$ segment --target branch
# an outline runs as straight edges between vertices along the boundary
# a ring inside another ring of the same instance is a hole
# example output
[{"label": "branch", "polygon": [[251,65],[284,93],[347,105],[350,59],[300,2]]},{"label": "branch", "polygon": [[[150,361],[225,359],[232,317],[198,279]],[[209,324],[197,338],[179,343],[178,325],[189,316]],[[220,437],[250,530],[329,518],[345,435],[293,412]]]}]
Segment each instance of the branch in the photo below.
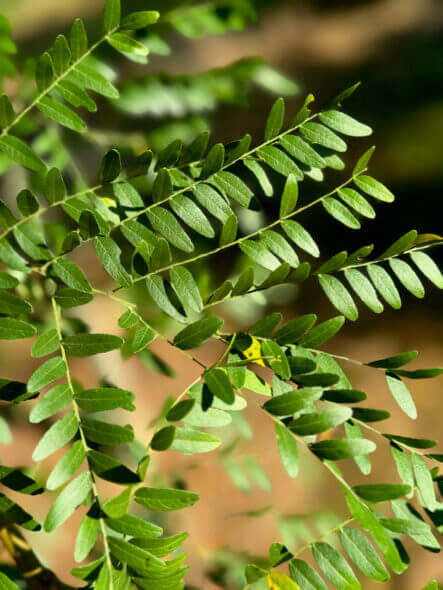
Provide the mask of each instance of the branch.
[{"label": "branch", "polygon": [[75,590],[73,586],[67,585],[61,582],[53,572],[43,566],[15,524],[9,523],[0,516],[0,540],[19,571],[26,582],[29,590]]}]

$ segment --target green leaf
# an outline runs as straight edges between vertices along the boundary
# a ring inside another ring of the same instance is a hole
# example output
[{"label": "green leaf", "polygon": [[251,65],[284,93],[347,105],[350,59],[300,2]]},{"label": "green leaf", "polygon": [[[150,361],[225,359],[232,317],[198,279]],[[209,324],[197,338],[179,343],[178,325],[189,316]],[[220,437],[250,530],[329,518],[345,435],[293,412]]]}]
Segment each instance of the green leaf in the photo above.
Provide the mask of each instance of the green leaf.
[{"label": "green leaf", "polygon": [[85,91],[76,84],[68,80],[62,80],[56,85],[55,89],[61,96],[65,100],[75,107],[85,107],[90,112],[97,112],[97,104],[89,96]]},{"label": "green leaf", "polygon": [[278,448],[282,463],[286,471],[290,477],[295,477],[298,475],[299,467],[299,458],[296,441],[284,425],[277,423],[275,425],[275,431]]},{"label": "green leaf", "polygon": [[75,307],[89,303],[93,298],[93,293],[87,293],[83,292],[73,289],[69,288],[65,288],[58,291],[55,296],[55,299],[58,305],[62,308],[68,308]]},{"label": "green leaf", "polygon": [[135,502],[149,510],[158,511],[165,511],[178,510],[193,505],[199,498],[198,494],[186,490],[165,488],[152,488],[144,487],[136,490],[134,497]]},{"label": "green leaf", "polygon": [[244,165],[250,170],[258,182],[265,196],[270,197],[273,195],[274,190],[272,185],[269,180],[268,176],[263,168],[259,162],[251,157],[247,157],[247,158],[243,160]]},{"label": "green leaf", "polygon": [[94,68],[89,66],[84,63],[78,63],[75,68],[69,73],[69,80],[82,87],[88,88],[99,94],[111,99],[115,99],[119,98],[119,93],[115,86],[103,76]]},{"label": "green leaf", "polygon": [[197,313],[201,312],[203,304],[198,287],[192,275],[189,270],[182,266],[171,268],[170,274],[171,280],[171,284],[178,298],[185,309],[191,310]]},{"label": "green leaf", "polygon": [[401,353],[397,355],[368,363],[365,363],[369,366],[377,368],[390,369],[395,369],[401,367],[417,358],[418,354],[418,351],[408,351],[410,352]]},{"label": "green leaf", "polygon": [[317,572],[309,565],[305,562],[299,559],[292,559],[289,563],[289,571],[291,576],[299,585],[304,590],[327,590],[327,589],[323,581]]},{"label": "green leaf", "polygon": [[160,13],[156,11],[141,11],[137,12],[134,12],[124,17],[121,23],[121,28],[123,29],[134,30],[141,29],[156,23],[160,17]]},{"label": "green leaf", "polygon": [[32,216],[39,208],[39,204],[36,198],[32,192],[24,188],[17,196],[16,200],[18,209],[25,217]]},{"label": "green leaf", "polygon": [[26,338],[33,337],[36,333],[36,328],[30,324],[24,321],[4,317],[0,317],[0,340],[13,340]]},{"label": "green leaf", "polygon": [[252,192],[242,180],[230,172],[228,171],[219,171],[213,178],[219,188],[227,194],[231,198],[238,202],[241,206],[246,208],[249,207],[254,196]]},{"label": "green leaf", "polygon": [[373,208],[367,200],[359,193],[353,189],[349,188],[345,188],[338,190],[337,194],[344,203],[355,210],[359,214],[370,219],[375,218],[376,214]]},{"label": "green leaf", "polygon": [[375,422],[385,420],[390,417],[390,413],[386,410],[367,408],[354,408],[354,417],[360,421],[369,422]]},{"label": "green leaf", "polygon": [[[344,427],[346,438],[351,439],[364,439],[360,426],[352,420],[345,423]],[[371,471],[371,462],[369,456],[366,454],[362,454],[354,457],[354,461],[360,470],[364,475],[368,475]]]},{"label": "green leaf", "polygon": [[423,457],[414,451],[410,456],[416,483],[418,490],[420,503],[426,508],[430,510],[431,512],[437,509],[439,504],[436,499],[432,476]]},{"label": "green leaf", "polygon": [[59,170],[54,167],[49,170],[46,176],[45,180],[44,193],[46,198],[50,204],[56,203],[61,201],[65,198],[66,194],[66,187],[63,179]]},{"label": "green leaf", "polygon": [[107,39],[108,43],[115,49],[120,52],[132,54],[139,56],[144,56],[148,55],[149,51],[147,47],[133,38],[123,33],[116,32],[111,34]]},{"label": "green leaf", "polygon": [[0,584],[3,590],[19,590],[18,586],[13,582],[10,579],[7,575],[2,572],[0,572]]},{"label": "green leaf", "polygon": [[19,280],[5,272],[1,271],[0,272],[0,288],[5,289],[11,289],[16,287],[19,283]]},{"label": "green leaf", "polygon": [[209,317],[197,321],[187,326],[177,334],[174,339],[174,345],[184,350],[198,347],[216,333],[218,329],[222,326],[223,322],[220,318],[214,317]]},{"label": "green leaf", "polygon": [[261,234],[262,241],[267,248],[282,260],[287,263],[292,267],[295,268],[299,266],[299,260],[297,254],[287,240],[280,234],[272,230],[267,230]]},{"label": "green leaf", "polygon": [[290,379],[291,373],[287,357],[281,347],[275,342],[271,340],[263,340],[261,350],[264,357],[272,357],[267,360],[267,363],[272,369],[276,373],[283,379]]},{"label": "green leaf", "polygon": [[46,174],[46,167],[43,161],[20,139],[14,136],[6,135],[0,138],[0,150],[6,153],[8,157],[18,164],[41,175]]},{"label": "green leaf", "polygon": [[433,447],[437,445],[437,441],[429,439],[421,439],[396,435],[388,434],[384,434],[385,437],[392,441],[409,446],[410,447],[420,449],[428,449]]},{"label": "green leaf", "polygon": [[293,174],[290,174],[287,179],[285,185],[282,196],[280,206],[280,217],[285,217],[289,214],[294,210],[298,200],[298,184],[296,178]]},{"label": "green leaf", "polygon": [[307,166],[318,168],[322,168],[326,167],[327,163],[308,143],[298,136],[292,135],[285,135],[280,139],[280,143],[289,154]]},{"label": "green leaf", "polygon": [[344,558],[330,545],[324,542],[318,542],[313,544],[312,549],[313,556],[319,567],[327,579],[331,581],[339,590],[359,590],[361,586],[351,568]]},{"label": "green leaf", "polygon": [[32,312],[32,306],[25,300],[7,291],[2,290],[0,293],[0,313],[9,315],[13,315],[28,314]]},{"label": "green leaf", "polygon": [[45,520],[44,526],[45,532],[52,532],[73,514],[79,505],[82,504],[88,495],[91,488],[91,479],[89,471],[84,471],[78,477],[68,484],[57,498],[51,507]]},{"label": "green leaf", "polygon": [[226,221],[233,213],[231,209],[222,196],[213,188],[209,184],[201,183],[193,188],[193,193],[200,205],[206,209],[215,217],[224,224]]},{"label": "green leaf", "polygon": [[[129,485],[119,494],[111,498],[102,504],[102,507],[105,514],[111,518],[119,518],[123,516],[128,512],[132,498],[132,489]],[[104,456],[108,458],[105,454]]]},{"label": "green leaf", "polygon": [[224,145],[220,143],[216,143],[210,150],[204,161],[201,173],[200,178],[206,178],[214,174],[220,170],[223,165],[225,156],[225,152]]},{"label": "green leaf", "polygon": [[221,247],[231,243],[236,239],[237,233],[238,221],[236,215],[232,212],[223,224],[222,231],[220,235],[219,244]]},{"label": "green leaf", "polygon": [[130,391],[125,390],[113,387],[103,387],[95,389],[83,390],[75,394],[75,399],[77,404],[86,411],[93,412],[107,411],[112,409],[121,408],[130,411],[134,411],[135,407],[134,403],[135,395]]},{"label": "green leaf", "polygon": [[279,571],[275,571],[270,573],[266,577],[269,588],[275,588],[279,590],[301,590],[299,586],[284,573]]},{"label": "green leaf", "polygon": [[316,314],[307,314],[289,321],[275,334],[274,338],[277,343],[281,345],[292,344],[299,340],[315,323],[317,318]]},{"label": "green leaf", "polygon": [[51,97],[45,95],[37,104],[37,108],[47,117],[59,124],[75,131],[82,132],[86,131],[87,127],[83,120],[73,111],[64,104],[59,102]]},{"label": "green leaf", "polygon": [[389,258],[397,255],[407,250],[414,245],[417,239],[418,233],[416,230],[412,230],[403,235],[390,246],[381,254],[379,258],[382,259]]},{"label": "green leaf", "polygon": [[68,481],[82,464],[85,458],[85,450],[82,440],[77,440],[72,445],[64,455],[57,463],[49,475],[46,484],[47,490],[55,490]]},{"label": "green leaf", "polygon": [[105,334],[95,334],[81,333],[66,337],[63,341],[63,346],[67,355],[74,356],[88,356],[107,352],[121,347],[123,340],[116,336]]},{"label": "green leaf", "polygon": [[240,243],[240,248],[244,254],[246,254],[251,260],[269,270],[273,271],[279,266],[279,262],[277,258],[264,247],[261,243],[250,240],[247,240]]},{"label": "green leaf", "polygon": [[87,439],[98,444],[113,446],[133,442],[134,438],[133,428],[129,425],[124,427],[109,423],[96,420],[86,419],[82,419],[81,425]]},{"label": "green leaf", "polygon": [[67,286],[82,292],[92,292],[92,288],[81,269],[76,264],[70,260],[65,258],[60,258],[51,266],[56,276],[62,280]]},{"label": "green leaf", "polygon": [[33,345],[31,351],[31,355],[35,358],[46,356],[56,351],[59,347],[59,343],[58,334],[56,329],[51,329],[46,331],[39,335],[39,336]]},{"label": "green leaf", "polygon": [[124,355],[129,354],[135,354],[143,350],[155,339],[155,333],[149,326],[145,326],[145,325],[138,328],[132,336],[125,341],[122,348],[122,352]]},{"label": "green leaf", "polygon": [[338,221],[344,225],[353,229],[360,229],[361,225],[360,222],[346,206],[336,199],[332,197],[328,197],[322,200],[322,204],[325,210],[333,217]]},{"label": "green leaf", "polygon": [[34,461],[41,461],[65,445],[74,437],[78,430],[78,420],[74,411],[71,411],[62,418],[56,421],[46,432],[40,440],[34,450],[32,457]]},{"label": "green leaf", "polygon": [[352,417],[352,410],[348,407],[336,407],[320,410],[314,413],[305,414],[294,420],[289,423],[288,427],[292,431],[301,436],[307,436],[320,433],[333,428],[341,424]]},{"label": "green leaf", "polygon": [[348,319],[354,321],[358,318],[358,311],[350,294],[344,286],[335,276],[324,274],[319,276],[319,282],[326,295],[334,307],[344,315]]},{"label": "green leaf", "polygon": [[77,60],[88,50],[88,41],[86,32],[83,21],[79,18],[75,19],[71,28],[70,37],[70,44],[72,56],[73,60]]},{"label": "green leaf", "polygon": [[11,124],[15,117],[15,113],[13,107],[9,98],[4,92],[0,97],[0,127],[4,128]]},{"label": "green leaf", "polygon": [[[149,572],[154,568],[156,572],[160,568],[165,567],[164,563],[153,555],[146,551],[128,542],[118,538],[113,537],[108,540],[111,552],[115,559],[124,563],[139,572]],[[102,589],[109,588],[109,584]]]},{"label": "green leaf", "polygon": [[376,289],[386,302],[395,309],[400,309],[402,304],[400,296],[396,287],[392,279],[383,267],[375,264],[371,264],[367,266],[368,274]]},{"label": "green leaf", "polygon": [[98,256],[106,272],[123,288],[128,288],[131,286],[132,282],[131,278],[121,263],[120,258],[121,251],[118,245],[109,237],[97,237],[95,241],[95,248]]},{"label": "green leaf", "polygon": [[345,152],[347,148],[346,143],[332,131],[326,127],[318,123],[312,122],[306,122],[300,129],[301,133],[312,143],[320,145],[338,152]]},{"label": "green leaf", "polygon": [[360,157],[355,166],[353,170],[353,176],[359,175],[362,172],[366,169],[373,154],[375,150],[375,146],[372,146],[372,147],[365,151],[361,157]]},{"label": "green leaf", "polygon": [[389,260],[389,263],[392,270],[404,287],[417,298],[423,298],[425,293],[423,285],[417,275],[410,266],[404,260],[394,258]]},{"label": "green leaf", "polygon": [[121,517],[114,519],[106,519],[106,523],[111,529],[124,535],[141,538],[153,538],[160,536],[164,530],[161,527],[137,517],[127,514],[126,514]]},{"label": "green leaf", "polygon": [[397,547],[392,538],[383,527],[377,518],[366,505],[359,501],[353,492],[348,488],[343,488],[345,498],[352,516],[360,525],[363,529],[369,532],[373,538],[375,542],[382,552],[389,566],[398,574],[402,573],[407,566],[402,560]]},{"label": "green leaf", "polygon": [[100,520],[86,515],[81,522],[75,543],[74,558],[76,562],[81,562],[88,557],[93,548],[100,531]]},{"label": "green leaf", "polygon": [[319,117],[322,122],[332,129],[349,136],[360,137],[368,136],[372,134],[372,129],[368,126],[359,122],[345,113],[335,110],[328,110],[320,113]]},{"label": "green leaf", "polygon": [[340,539],[345,550],[351,559],[364,575],[372,579],[382,582],[387,581],[390,577],[388,572],[384,565],[378,556],[372,545],[361,531],[353,527],[347,526],[340,529],[339,533]]},{"label": "green leaf", "polygon": [[266,402],[263,407],[268,412],[277,416],[288,416],[312,406],[312,403],[321,398],[322,390],[319,388],[299,388],[299,389],[288,392],[272,398]]},{"label": "green leaf", "polygon": [[180,219],[195,231],[207,238],[213,238],[215,235],[215,231],[205,215],[197,205],[188,197],[184,195],[178,195],[170,200],[170,206],[177,216]]},{"label": "green leaf", "polygon": [[284,152],[273,145],[269,145],[258,149],[257,153],[269,167],[285,177],[287,177],[291,174],[298,180],[303,180],[303,174],[295,162]]},{"label": "green leaf", "polygon": [[342,316],[337,316],[319,324],[315,327],[307,334],[304,336],[300,342],[300,346],[307,348],[315,348],[321,345],[334,336],[341,329],[345,322],[345,318]]},{"label": "green leaf", "polygon": [[225,403],[230,405],[234,403],[235,397],[235,392],[227,374],[222,368],[213,368],[208,370],[204,374],[204,379],[211,393]]},{"label": "green leaf", "polygon": [[391,452],[396,464],[398,474],[404,484],[410,487],[411,491],[406,497],[412,497],[414,488],[414,478],[412,469],[407,453],[395,444],[395,443],[391,443],[390,446]]},{"label": "green leaf", "polygon": [[154,230],[157,231],[166,238],[166,240],[180,250],[189,253],[194,250],[194,246],[191,240],[180,224],[172,213],[162,207],[156,207],[147,212],[148,218]]},{"label": "green leaf", "polygon": [[103,17],[103,24],[104,32],[107,33],[119,27],[120,22],[120,17],[121,13],[120,0],[106,0],[105,3]]},{"label": "green leaf", "polygon": [[176,432],[175,426],[166,426],[160,430],[155,433],[151,441],[150,445],[153,450],[158,451],[163,451],[168,449],[172,444],[174,440]]},{"label": "green leaf", "polygon": [[369,484],[367,485],[359,485],[353,487],[353,491],[361,498],[372,503],[375,503],[394,500],[404,496],[410,492],[411,490],[410,486],[401,484]]},{"label": "green leaf", "polygon": [[394,196],[385,186],[375,179],[369,176],[365,175],[360,175],[355,178],[355,183],[362,191],[371,196],[381,201],[386,202],[393,202],[395,198]]},{"label": "green leaf", "polygon": [[148,551],[159,557],[163,557],[168,555],[177,549],[186,539],[188,535],[187,531],[170,537],[166,537],[159,539],[135,539],[131,540],[131,543]]},{"label": "green leaf", "polygon": [[266,122],[266,126],[264,136],[264,140],[267,141],[271,140],[279,134],[282,128],[284,119],[285,109],[285,104],[283,98],[278,98],[274,103],[271,109],[270,113]]},{"label": "green leaf", "polygon": [[29,418],[31,423],[38,423],[44,420],[65,408],[72,402],[72,395],[69,386],[66,384],[59,384],[50,389],[34,406],[31,411]]},{"label": "green leaf", "polygon": [[283,229],[290,239],[298,246],[309,254],[314,257],[319,257],[320,253],[317,245],[310,234],[297,222],[290,220],[286,221],[283,221],[282,225]]},{"label": "green leaf", "polygon": [[[121,485],[130,485],[140,483],[140,477],[118,461],[110,456],[95,450],[90,449],[88,452],[88,461],[93,472],[99,477],[104,480]],[[111,515],[112,509],[117,510],[116,506],[112,504],[107,507],[107,514]],[[119,501],[119,505],[121,508],[121,505],[121,501]]]},{"label": "green leaf", "polygon": [[384,308],[378,297],[376,292],[370,281],[367,278],[359,269],[350,268],[349,269],[345,269],[344,274],[350,285],[354,291],[367,306],[375,313],[382,313]]},{"label": "green leaf", "polygon": [[51,84],[54,76],[53,67],[52,61],[49,53],[45,52],[38,60],[36,65],[35,76],[37,87],[40,92],[44,92]]},{"label": "green leaf", "polygon": [[394,375],[386,374],[386,378],[388,386],[394,398],[399,406],[410,418],[415,419],[417,418],[417,410],[415,404],[411,395],[408,389],[401,379],[400,379]]},{"label": "green leaf", "polygon": [[105,155],[102,160],[99,175],[99,179],[102,184],[110,183],[116,179],[120,175],[122,167],[120,155],[118,149],[110,149]]},{"label": "green leaf", "polygon": [[29,392],[33,392],[38,391],[50,383],[62,377],[66,374],[66,364],[61,356],[56,356],[46,361],[36,369],[29,379],[27,387]]},{"label": "green leaf", "polygon": [[413,261],[422,273],[439,289],[443,289],[443,275],[439,268],[429,255],[423,252],[415,251],[417,252],[410,252],[410,256]]},{"label": "green leaf", "polygon": [[351,440],[343,439],[335,439],[333,440],[324,440],[310,444],[310,450],[321,459],[331,460],[334,461],[371,453],[375,451],[376,445],[371,441],[364,439],[355,439]]},{"label": "green leaf", "polygon": [[178,429],[171,448],[185,454],[190,454],[204,452],[210,452],[219,446],[222,442],[217,437],[192,429]]},{"label": "green leaf", "polygon": [[146,278],[146,285],[150,295],[156,304],[163,312],[177,320],[183,322],[185,319],[176,309],[172,304],[167,296],[163,279],[159,275],[154,275]]}]

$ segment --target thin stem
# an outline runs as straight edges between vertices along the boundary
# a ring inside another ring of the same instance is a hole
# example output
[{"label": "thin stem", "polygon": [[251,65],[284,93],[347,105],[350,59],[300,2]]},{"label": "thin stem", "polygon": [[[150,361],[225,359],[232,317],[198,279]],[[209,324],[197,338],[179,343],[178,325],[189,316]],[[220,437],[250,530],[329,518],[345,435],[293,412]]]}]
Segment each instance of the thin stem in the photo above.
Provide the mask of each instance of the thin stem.
[{"label": "thin stem", "polygon": [[50,92],[56,87],[58,83],[70,74],[79,64],[99,47],[102,43],[108,39],[110,35],[118,29],[120,25],[118,25],[109,31],[101,38],[97,42],[90,46],[88,50],[76,60],[63,72],[54,78],[54,79],[48,87],[39,93],[35,99],[24,109],[20,113],[16,115],[12,122],[4,128],[0,134],[0,138],[8,135],[10,130],[46,96]]},{"label": "thin stem", "polygon": [[[63,343],[63,339],[61,329],[60,310],[53,296],[51,299],[58,338],[60,346],[61,355],[66,367],[66,375],[67,383],[71,393],[72,399],[71,405],[77,419],[81,441],[84,448],[87,464],[91,479],[91,486],[93,499],[93,503],[100,507],[100,502],[94,474],[89,463],[88,454],[90,449],[84,432],[81,423],[81,418],[79,406],[75,400],[75,392],[70,371],[66,352]],[[100,515],[99,519],[100,527],[103,539],[106,560],[110,576],[110,590],[114,589],[112,577],[112,564],[109,545],[104,520]]]},{"label": "thin stem", "polygon": [[145,326],[153,331],[155,335],[163,340],[180,352],[184,356],[191,360],[203,368],[207,367],[199,360],[186,351],[180,349],[174,345],[173,341],[154,328],[148,323],[138,311],[136,305],[122,298],[117,296],[112,293],[104,291],[99,289],[93,288],[93,292],[109,298],[115,301],[121,305],[125,307],[137,316],[138,320]]},{"label": "thin stem", "polygon": [[[337,187],[302,207],[301,207],[290,213],[251,233],[241,237],[227,244],[221,246],[208,252],[204,252],[189,259],[172,263],[135,279],[133,284],[145,279],[150,276],[166,271],[178,266],[186,265],[221,252],[227,249],[240,244],[245,241],[250,239],[274,227],[279,225],[283,222],[314,206],[343,188],[355,180],[356,177],[363,173],[367,169],[364,169],[356,175],[352,175],[349,179]],[[119,290],[123,287],[119,287],[114,290]]]},{"label": "thin stem", "polygon": [[293,554],[293,558],[297,557],[306,550],[311,549],[314,544],[321,541],[330,535],[340,530],[356,520],[353,518],[348,518],[337,525],[326,531],[320,535],[320,536],[301,547]]}]

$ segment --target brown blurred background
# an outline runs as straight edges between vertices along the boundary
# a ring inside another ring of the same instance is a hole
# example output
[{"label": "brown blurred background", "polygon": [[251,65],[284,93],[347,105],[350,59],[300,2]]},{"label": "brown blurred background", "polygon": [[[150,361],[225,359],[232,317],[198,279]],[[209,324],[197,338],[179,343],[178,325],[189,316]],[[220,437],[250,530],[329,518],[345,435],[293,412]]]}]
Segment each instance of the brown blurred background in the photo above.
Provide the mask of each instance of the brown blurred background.
[{"label": "brown blurred background", "polygon": [[[353,142],[347,162],[372,143],[378,144],[371,171],[397,194],[396,205],[378,207],[377,221],[366,222],[361,232],[346,230],[317,211],[308,218],[309,227],[315,228],[325,258],[343,248],[377,242],[379,251],[411,227],[420,231],[442,233],[441,215],[436,214],[443,194],[443,3],[439,0],[305,0],[285,2],[261,1],[261,21],[242,32],[220,37],[209,35],[194,41],[172,33],[168,39],[173,51],[169,58],[154,56],[147,66],[126,66],[121,75],[128,80],[135,75],[167,72],[171,74],[196,73],[252,55],[261,56],[297,82],[301,93],[288,100],[288,111],[294,113],[304,93],[313,92],[320,104],[359,79],[364,85],[348,104],[348,111],[374,128],[374,136],[365,142]],[[240,459],[244,453],[256,457],[272,483],[272,491],[261,490],[254,484],[249,494],[242,494],[229,478],[216,453],[188,458],[172,452],[154,459],[158,474],[179,474],[191,489],[201,494],[201,502],[174,518],[174,532],[186,528],[191,533],[186,545],[192,570],[187,582],[203,589],[215,588],[202,574],[215,567],[211,552],[220,547],[264,556],[271,542],[283,540],[276,523],[276,516],[305,514],[329,507],[341,519],[347,515],[338,487],[307,453],[302,456],[301,477],[292,481],[280,466],[271,423],[259,412],[260,397],[251,393],[246,416],[255,435],[242,441],[232,457]],[[334,352],[367,361],[418,348],[417,367],[442,365],[443,312],[439,292],[429,284],[424,302],[405,295],[402,311],[386,311],[380,318],[362,308],[358,326],[348,324],[333,342]],[[137,393],[138,410],[130,418],[141,441],[148,441],[151,435],[146,426],[157,415],[168,394],[177,395],[198,373],[198,369],[166,345],[155,343],[153,349],[175,366],[178,376],[176,380],[150,373],[137,358],[124,363],[116,353],[100,357],[94,362],[73,361],[73,373],[90,387],[102,376]],[[0,0],[0,9],[12,22],[14,39],[21,45],[20,59],[42,52],[59,32],[66,31],[74,16],[83,16],[92,35],[99,30],[102,0],[39,0]],[[435,438],[442,436],[440,402],[442,379],[410,382],[420,419],[413,423],[396,409],[381,375],[375,371],[347,366],[354,387],[368,392],[368,406],[392,409],[392,418],[380,427],[386,431]],[[257,88],[251,95],[248,109],[236,104],[224,105],[206,117],[215,133],[213,140],[229,141],[251,131],[258,141],[273,96]],[[72,563],[72,534],[80,523],[77,515],[50,536],[35,534],[41,555],[66,580]],[[418,589],[435,576],[443,584],[443,560],[406,540],[414,565],[400,578],[393,579],[386,589]],[[12,410],[13,446],[0,448],[1,457],[8,465],[29,463],[33,448],[43,431],[26,423],[26,407]],[[0,346],[0,376],[26,380],[37,364],[19,342]],[[287,297],[286,318],[320,309],[321,320],[334,313],[312,283],[295,295]],[[159,123],[148,115],[129,122],[106,105],[90,120],[97,130],[149,130]],[[78,310],[96,332],[116,327],[121,310],[109,302],[98,300]],[[249,302],[242,307],[225,306],[226,322],[241,328],[243,318],[250,322],[264,312],[263,305]],[[397,481],[387,447],[375,456],[371,481]],[[97,285],[106,286],[106,280],[87,248],[76,258]],[[164,12],[175,3],[164,0],[159,3],[126,1],[127,9],[154,8]],[[29,505],[36,517],[44,518],[49,504],[43,505],[39,498],[31,498]],[[352,465],[343,465],[347,476],[355,485],[365,479]],[[273,505],[261,517],[235,515]],[[36,467],[38,475],[47,475],[55,457]],[[201,360],[210,361],[218,353],[215,347],[200,352]],[[80,162],[87,172],[89,165],[79,148]],[[363,588],[372,589],[376,585],[366,581]],[[273,310],[272,296],[266,309]]]}]

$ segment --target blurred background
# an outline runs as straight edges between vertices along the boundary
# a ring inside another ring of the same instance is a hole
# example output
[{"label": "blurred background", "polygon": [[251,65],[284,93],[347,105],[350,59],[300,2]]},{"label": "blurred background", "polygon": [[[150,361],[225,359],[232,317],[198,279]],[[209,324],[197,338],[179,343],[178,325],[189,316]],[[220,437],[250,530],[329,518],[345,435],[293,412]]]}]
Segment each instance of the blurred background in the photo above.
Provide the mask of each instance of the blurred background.
[{"label": "blurred background", "polygon": [[[350,142],[345,162],[352,163],[369,145],[377,144],[370,171],[396,194],[395,205],[378,204],[376,221],[365,221],[361,232],[351,232],[316,209],[307,218],[308,227],[314,230],[325,260],[346,245],[350,249],[376,242],[376,253],[412,227],[421,232],[442,233],[442,216],[438,212],[443,195],[443,4],[438,0],[256,0],[256,13],[240,12],[241,17],[233,18],[226,35],[217,35],[217,23],[211,32],[202,34],[199,23],[190,23],[189,30],[165,29],[146,40],[152,52],[148,65],[120,63],[118,86],[123,96],[116,106],[103,101],[97,114],[89,116],[90,138],[74,145],[77,166],[87,180],[93,177],[104,148],[115,143],[139,151],[150,144],[156,151],[177,136],[189,141],[200,129],[211,128],[213,142],[235,140],[248,131],[258,143],[274,96],[285,94],[288,114],[294,116],[306,94],[313,92],[319,105],[359,80],[363,85],[346,105],[346,111],[375,129],[372,137]],[[185,543],[192,569],[187,582],[200,589],[239,588],[236,574],[226,577],[227,567],[243,565],[244,554],[263,555],[274,540],[301,545],[347,514],[338,488],[310,457],[303,457],[301,478],[290,480],[280,466],[271,425],[259,412],[257,396],[251,394],[246,416],[255,438],[249,439],[247,423],[242,425],[244,436],[227,462],[214,453],[195,460],[168,452],[155,462],[158,473],[181,474],[189,488],[201,494],[201,502],[180,517],[191,538]],[[415,366],[441,366],[443,354],[443,309],[439,292],[429,284],[424,303],[405,294],[403,310],[376,316],[360,306],[361,316],[357,326],[348,324],[333,342],[334,352],[367,361],[412,349],[421,351]],[[141,440],[149,440],[148,423],[157,415],[168,394],[177,395],[199,372],[166,346],[155,344],[153,349],[175,367],[177,379],[149,372],[137,358],[126,362],[111,354],[93,366],[75,359],[73,371],[89,387],[102,375],[136,392],[139,406],[133,421]],[[13,38],[19,46],[18,64],[44,51],[59,32],[67,32],[74,17],[84,18],[91,39],[100,35],[102,0],[13,0],[0,0],[0,12],[12,22]],[[392,418],[383,426],[386,431],[433,438],[442,438],[440,403],[441,380],[415,381],[411,389],[419,411],[417,424],[407,419],[395,407],[382,377],[373,371],[346,366],[354,387],[368,392],[369,406],[392,410]],[[312,280],[301,289],[280,291],[265,298],[249,298],[241,305],[224,306],[223,312],[231,328],[245,327],[284,301],[286,318],[320,309],[320,320],[335,314]],[[414,566],[401,577],[386,585],[390,590],[418,589],[435,576],[443,584],[443,559],[407,541]],[[70,537],[80,521],[75,517],[49,537],[41,535],[40,555],[66,580],[70,579],[72,544]],[[26,464],[42,431],[27,425],[25,412],[12,410],[13,446],[0,446],[0,456],[10,465]],[[34,367],[18,343],[0,347],[1,376],[28,378]],[[97,300],[81,309],[85,320],[98,332],[116,324],[120,311],[108,302]],[[397,481],[393,464],[377,454],[371,481]],[[77,259],[96,285],[105,285],[106,279],[85,248]],[[177,1],[125,1],[127,9],[147,8],[166,13],[177,8]],[[217,272],[221,277],[238,263],[231,256],[220,259]],[[308,198],[327,191],[313,182],[303,187]],[[21,178],[5,178],[1,191],[20,188]],[[364,479],[352,465],[346,465],[346,475],[356,484]],[[32,498],[35,516],[44,516],[48,506]],[[249,475],[243,479],[235,465],[245,463],[250,456]],[[213,359],[218,350],[209,347],[202,352],[202,361]],[[331,172],[325,183],[337,184],[337,173]],[[4,85],[13,96],[14,85],[6,76]],[[244,229],[258,219],[243,219]],[[37,466],[42,476],[50,466]]]}]

